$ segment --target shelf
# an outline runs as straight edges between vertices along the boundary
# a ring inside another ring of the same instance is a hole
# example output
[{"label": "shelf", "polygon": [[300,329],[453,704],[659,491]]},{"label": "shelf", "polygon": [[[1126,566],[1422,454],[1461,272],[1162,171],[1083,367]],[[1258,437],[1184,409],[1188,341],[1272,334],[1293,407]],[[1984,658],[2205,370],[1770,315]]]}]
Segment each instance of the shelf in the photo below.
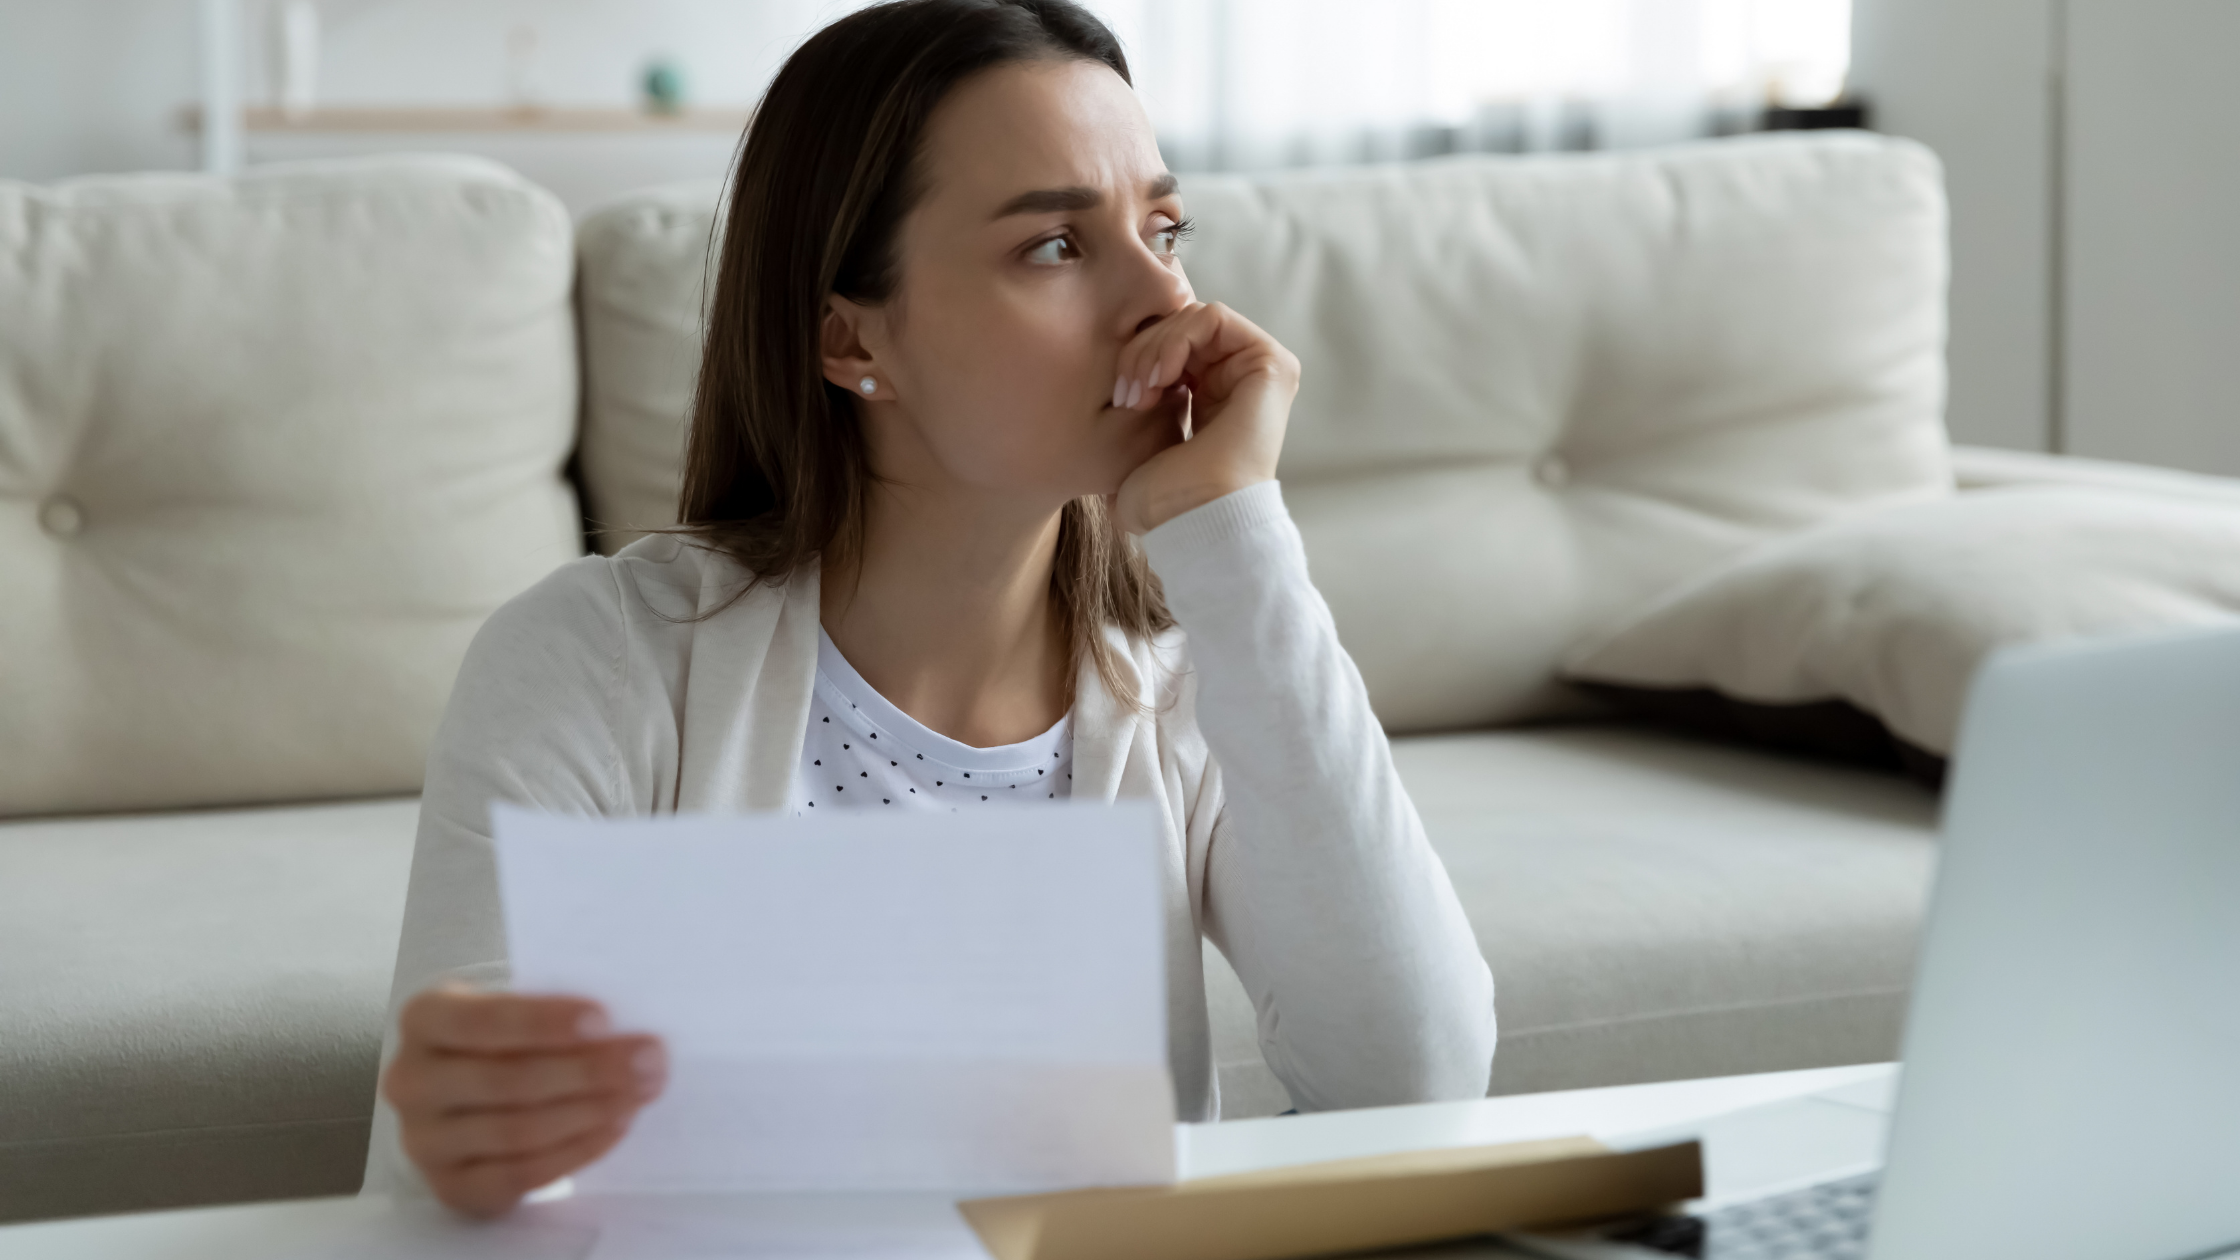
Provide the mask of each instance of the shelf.
[{"label": "shelf", "polygon": [[[738,132],[743,130],[752,112],[745,109],[693,108],[671,115],[612,108],[560,107],[329,107],[292,115],[270,106],[243,110],[243,128],[250,133],[402,133],[523,132],[556,133],[639,132]],[[181,125],[188,131],[201,130],[201,110],[191,105],[181,112]]]}]

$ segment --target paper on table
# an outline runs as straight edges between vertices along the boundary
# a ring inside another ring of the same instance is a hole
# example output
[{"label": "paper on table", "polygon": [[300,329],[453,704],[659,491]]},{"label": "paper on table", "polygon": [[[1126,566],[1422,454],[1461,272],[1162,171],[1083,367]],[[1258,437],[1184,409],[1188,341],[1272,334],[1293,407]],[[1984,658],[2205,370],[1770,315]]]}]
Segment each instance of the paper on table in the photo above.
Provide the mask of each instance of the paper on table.
[{"label": "paper on table", "polygon": [[[584,1260],[598,1231],[597,1225],[545,1207],[526,1206],[497,1221],[468,1221],[428,1200],[405,1199],[393,1202],[382,1196],[351,1200],[346,1218],[320,1230],[316,1237],[288,1237],[268,1254],[288,1260]],[[247,1251],[262,1258],[268,1252],[252,1245]],[[274,1233],[286,1235],[282,1226]]]},{"label": "paper on table", "polygon": [[659,1033],[670,1048],[670,1083],[609,1157],[576,1176],[577,1190],[1018,1190],[1173,1180],[1173,1099],[1166,1066],[1163,939],[1155,818],[1147,804],[1018,806],[966,815],[845,811],[812,821],[771,816],[562,819],[499,806],[494,811],[499,879],[516,990],[581,994],[604,1002],[620,1028]]},{"label": "paper on table", "polygon": [[697,1196],[665,1194],[645,1196],[597,1196],[578,1205],[599,1222],[599,1242],[585,1260],[985,1260],[987,1253],[946,1194],[830,1194]]}]

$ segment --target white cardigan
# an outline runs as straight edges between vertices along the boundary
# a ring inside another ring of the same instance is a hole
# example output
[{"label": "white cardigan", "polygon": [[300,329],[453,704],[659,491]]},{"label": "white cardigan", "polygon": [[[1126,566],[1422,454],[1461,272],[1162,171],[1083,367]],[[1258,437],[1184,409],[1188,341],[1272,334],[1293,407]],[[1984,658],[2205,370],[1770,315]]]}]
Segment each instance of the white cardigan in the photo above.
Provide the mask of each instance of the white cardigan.
[{"label": "white cardigan", "polygon": [[[1074,797],[1151,799],[1163,823],[1169,1049],[1178,1116],[1186,1121],[1218,1118],[1199,942],[1210,939],[1232,963],[1256,1007],[1261,1051],[1297,1106],[1307,1111],[1483,1096],[1496,1043],[1492,978],[1445,872],[1397,775],[1357,670],[1340,645],[1276,483],[1229,494],[1152,530],[1142,542],[1180,627],[1147,644],[1113,633],[1147,712],[1116,703],[1087,664],[1076,687]],[[503,984],[505,950],[487,820],[492,800],[587,816],[781,809],[802,747],[818,651],[818,574],[812,566],[695,621],[736,594],[746,575],[725,556],[659,534],[607,557],[569,563],[493,615],[470,647],[431,753],[383,1054],[393,1054],[396,1012],[407,998],[447,976]],[[397,1149],[394,1114],[378,1100],[367,1189],[413,1188],[420,1180]]]}]

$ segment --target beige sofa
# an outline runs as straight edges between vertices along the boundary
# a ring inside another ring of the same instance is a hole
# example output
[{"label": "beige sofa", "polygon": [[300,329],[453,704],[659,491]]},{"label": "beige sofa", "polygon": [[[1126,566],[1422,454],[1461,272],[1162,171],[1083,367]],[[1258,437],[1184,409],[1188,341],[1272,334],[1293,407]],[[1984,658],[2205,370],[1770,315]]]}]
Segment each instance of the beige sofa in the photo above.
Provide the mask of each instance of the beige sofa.
[{"label": "beige sofa", "polygon": [[[358,1185],[425,746],[466,641],[490,609],[584,546],[577,497],[606,549],[671,512],[715,188],[658,189],[570,224],[552,197],[495,167],[459,159],[399,158],[260,170],[233,181],[167,175],[0,188],[0,900],[0,1219],[347,1191]],[[1503,1033],[1496,1093],[1891,1058],[1933,846],[1935,797],[1897,776],[1734,749],[1604,721],[1554,673],[1564,649],[1645,599],[1755,543],[1841,516],[1955,492],[1942,421],[1943,200],[1934,159],[1909,143],[1839,134],[1610,157],[1468,160],[1272,177],[1191,179],[1194,279],[1286,340],[1307,365],[1282,474],[1320,585],[1391,731],[1400,765],[1494,965]],[[1213,977],[1225,1115],[1269,1114],[1289,1104],[1257,1058],[1249,1009],[1232,976]],[[2007,455],[1978,460],[1992,481],[2070,477],[2062,461]]]}]

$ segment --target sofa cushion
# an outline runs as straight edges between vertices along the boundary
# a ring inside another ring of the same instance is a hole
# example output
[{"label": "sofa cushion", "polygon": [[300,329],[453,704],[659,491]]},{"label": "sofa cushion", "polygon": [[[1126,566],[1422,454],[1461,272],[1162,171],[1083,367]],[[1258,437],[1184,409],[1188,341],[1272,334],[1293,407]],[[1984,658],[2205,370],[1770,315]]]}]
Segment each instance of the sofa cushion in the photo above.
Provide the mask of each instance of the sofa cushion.
[{"label": "sofa cushion", "polygon": [[2028,485],[1968,492],[1953,498],[1857,515],[1767,545],[1673,590],[1604,638],[1584,645],[1568,665],[1571,676],[1607,684],[1679,690],[1708,687],[1742,700],[1782,706],[1841,699],[1876,716],[1899,738],[1940,755],[1952,750],[1968,686],[1980,662],[2002,645],[2240,621],[2240,501],[2113,489]]},{"label": "sofa cushion", "polygon": [[0,513],[0,638],[10,662],[0,677],[0,815],[151,808],[417,791],[427,745],[467,642],[487,612],[581,548],[573,497],[560,476],[575,422],[570,225],[556,199],[499,168],[472,159],[396,158],[258,169],[234,180],[188,175],[109,176],[44,187],[0,182]]},{"label": "sofa cushion", "polygon": [[[1201,297],[1231,304],[1298,352],[1305,370],[1280,470],[1318,582],[1383,721],[1397,731],[1548,716],[1579,704],[1555,679],[1556,661],[1577,638],[1752,543],[1869,505],[1950,492],[1942,409],[1944,206],[1936,159],[1914,143],[1860,134],[1819,134],[1610,155],[1454,160],[1273,175],[1190,177],[1184,193],[1200,229],[1186,264]],[[716,186],[650,192],[588,217],[583,227],[583,326],[590,375],[583,468],[597,518],[639,527],[672,523]]]},{"label": "sofa cushion", "polygon": [[675,524],[685,439],[700,355],[700,327],[721,183],[702,179],[655,187],[588,215],[578,227],[579,308],[583,329],[585,407],[580,445],[582,476],[594,547],[611,555],[652,529]]},{"label": "sofa cushion", "polygon": [[[1892,775],[1786,759],[1623,726],[1597,725],[1395,739],[1393,756],[1455,885],[1494,972],[1500,1029],[1491,1092],[1505,1094],[1895,1059],[1932,863],[1938,801],[1919,785]],[[1274,1114],[1291,1105],[1257,1053],[1250,1002],[1218,953],[1208,950],[1209,995],[1224,1117]]]},{"label": "sofa cushion", "polygon": [[1476,157],[1360,170],[1192,179],[1185,190],[1200,230],[1187,264],[1200,296],[1234,305],[1296,351],[1305,370],[1280,469],[1320,587],[1388,729],[1413,730],[1545,717],[1572,703],[1554,679],[1557,659],[1577,638],[1749,544],[1865,506],[1950,492],[1942,414],[1944,215],[1938,167],[1926,149],[1901,140],[1842,134],[1729,142],[1627,154],[1525,159]]},{"label": "sofa cushion", "polygon": [[417,816],[410,799],[318,806],[0,823],[0,1013],[0,1220],[356,1190],[363,1170],[375,1074]]}]

